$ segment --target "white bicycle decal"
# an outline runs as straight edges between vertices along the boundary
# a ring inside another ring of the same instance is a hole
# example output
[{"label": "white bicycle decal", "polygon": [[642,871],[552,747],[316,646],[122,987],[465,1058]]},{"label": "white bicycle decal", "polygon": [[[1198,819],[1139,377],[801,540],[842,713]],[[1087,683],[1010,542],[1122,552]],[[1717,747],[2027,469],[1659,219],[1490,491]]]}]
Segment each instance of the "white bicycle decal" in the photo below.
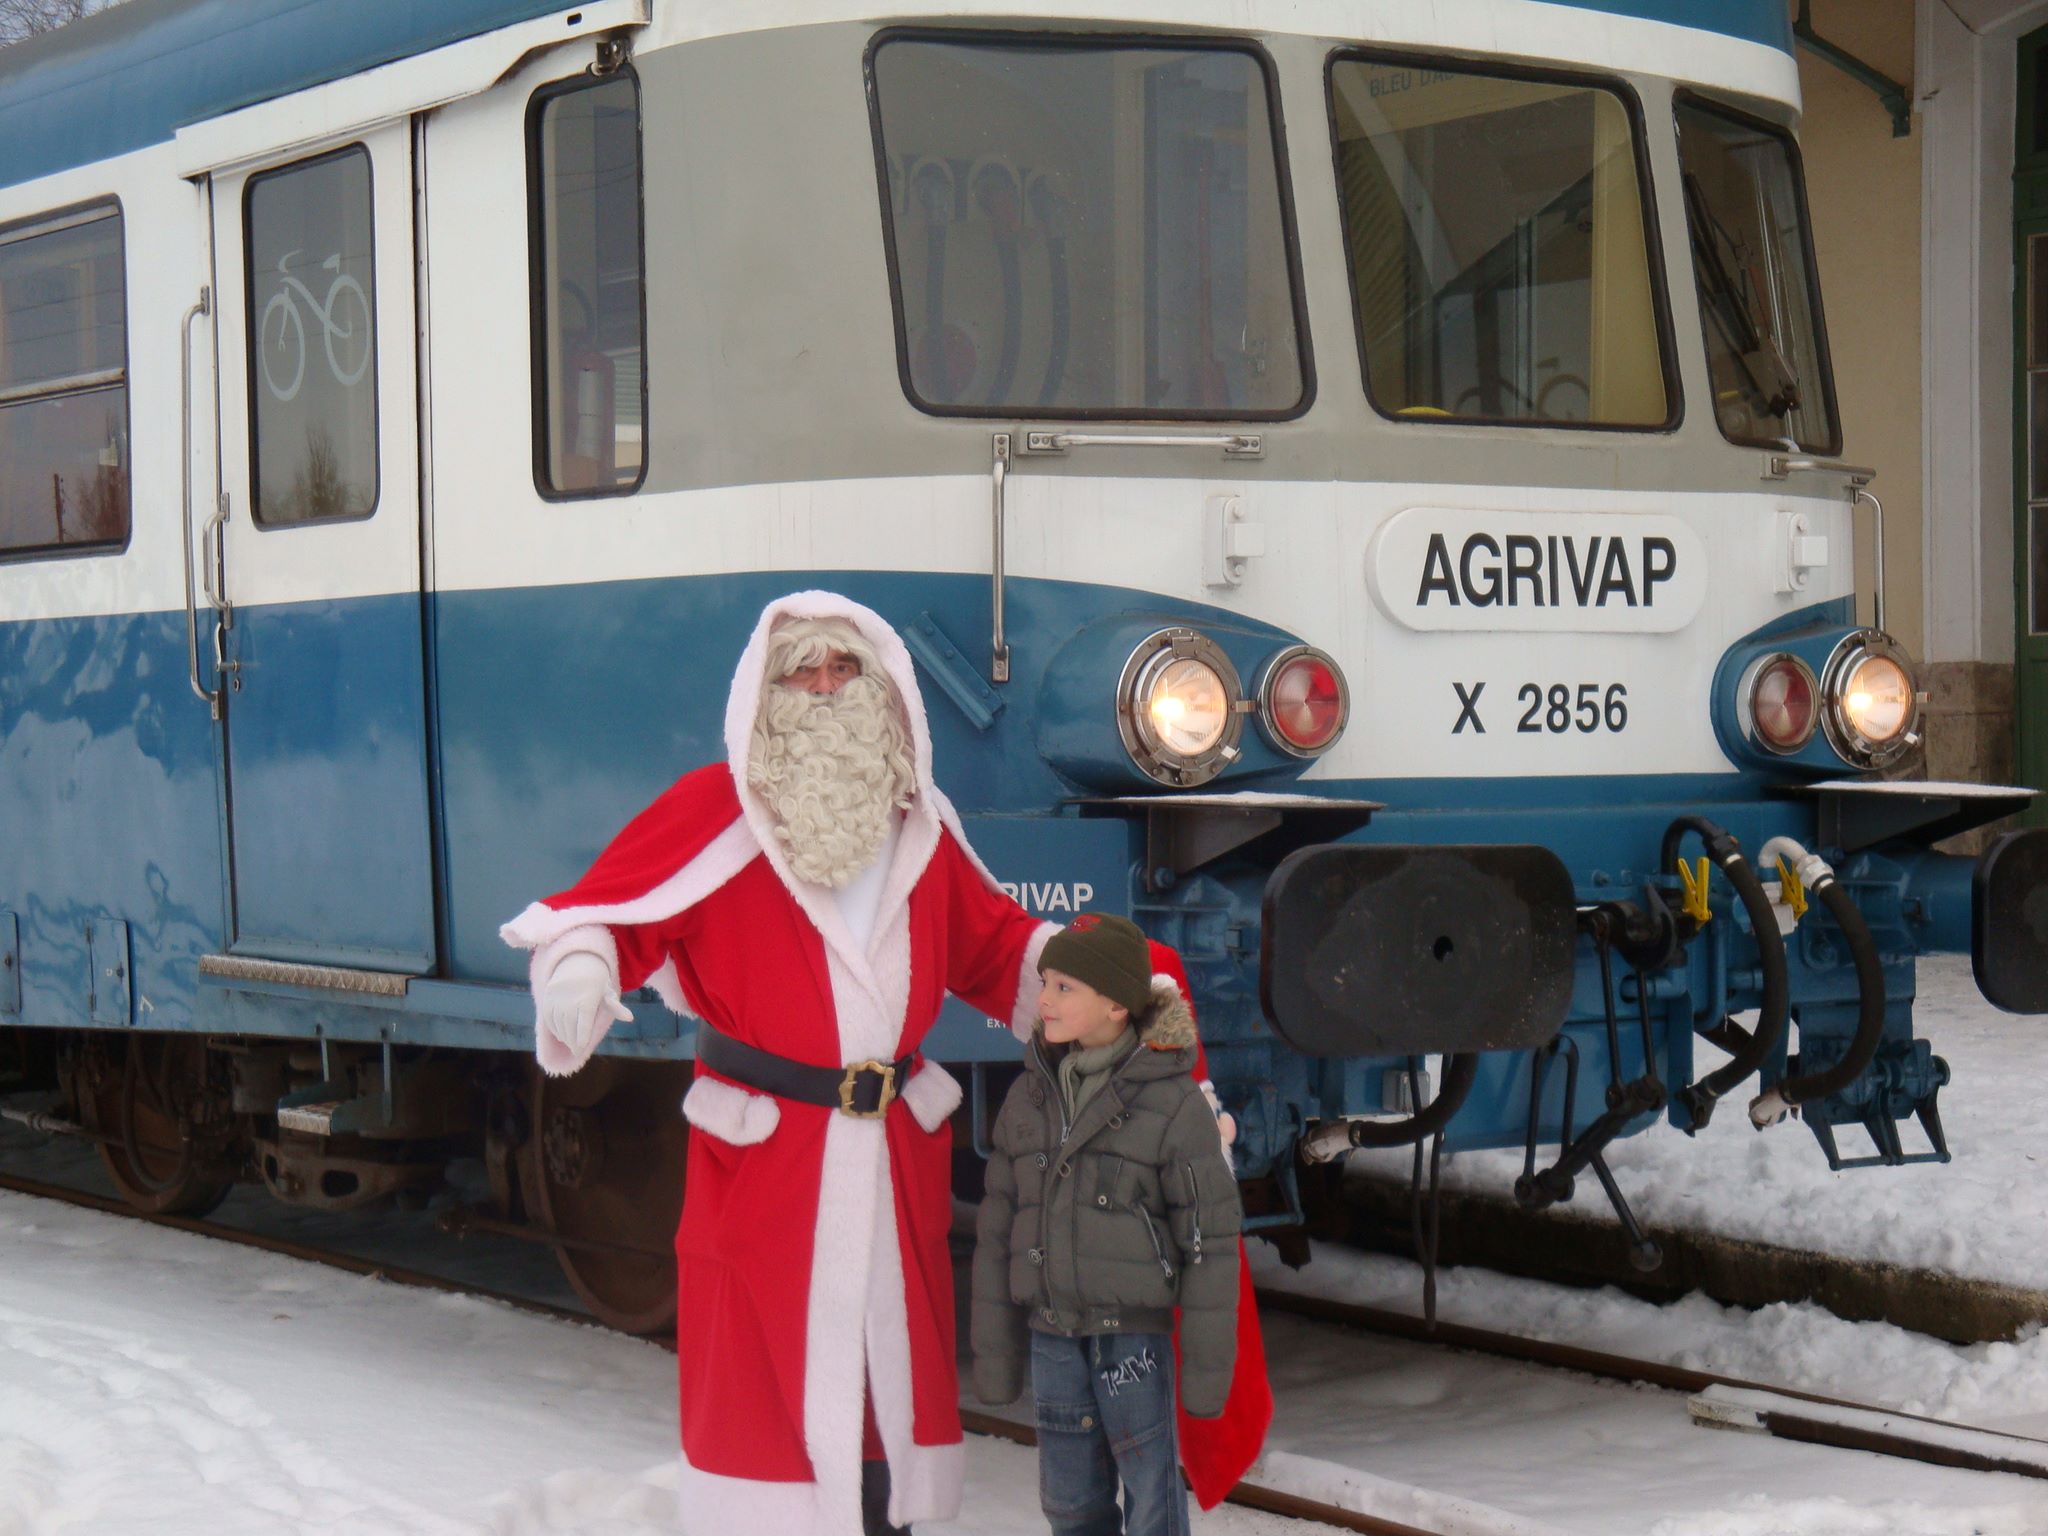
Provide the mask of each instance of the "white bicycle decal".
[{"label": "white bicycle decal", "polygon": [[[295,249],[279,259],[277,270],[285,285],[264,306],[259,329],[261,363],[265,384],[279,401],[294,400],[304,382],[307,349],[305,320],[301,312],[301,299],[322,327],[324,350],[332,375],[343,387],[352,387],[362,379],[371,361],[371,310],[362,286],[351,276],[340,272],[341,254],[330,255],[321,265],[323,271],[335,274],[323,304],[289,268],[290,261],[301,253]],[[289,358],[289,368],[273,372],[273,351],[281,362]],[[288,380],[280,384],[280,371]]]}]

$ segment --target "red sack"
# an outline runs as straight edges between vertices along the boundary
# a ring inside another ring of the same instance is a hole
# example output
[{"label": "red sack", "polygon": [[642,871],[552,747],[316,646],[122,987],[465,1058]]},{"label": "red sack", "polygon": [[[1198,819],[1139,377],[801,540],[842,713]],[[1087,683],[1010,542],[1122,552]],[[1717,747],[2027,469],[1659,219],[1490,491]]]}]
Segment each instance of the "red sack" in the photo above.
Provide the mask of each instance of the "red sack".
[{"label": "red sack", "polygon": [[[1181,1463],[1198,1504],[1206,1511],[1223,1501],[1260,1454],[1273,1416],[1273,1404],[1251,1274],[1240,1243],[1240,1288],[1237,1315],[1237,1350],[1232,1382],[1222,1415],[1211,1419],[1196,1418],[1176,1407]],[[1149,941],[1153,972],[1173,977],[1192,1013],[1193,1003],[1185,970],[1175,950],[1153,939]],[[1194,1076],[1199,1083],[1208,1080],[1206,1057],[1198,1042]],[[1177,1322],[1174,1343],[1177,1374],[1180,1366]]]}]

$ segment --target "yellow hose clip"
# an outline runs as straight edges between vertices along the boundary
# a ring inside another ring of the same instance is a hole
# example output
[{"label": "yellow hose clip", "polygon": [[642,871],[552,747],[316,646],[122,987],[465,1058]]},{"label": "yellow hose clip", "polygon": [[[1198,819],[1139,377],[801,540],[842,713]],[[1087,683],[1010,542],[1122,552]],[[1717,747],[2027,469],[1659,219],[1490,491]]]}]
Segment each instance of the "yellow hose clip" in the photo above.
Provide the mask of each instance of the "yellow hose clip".
[{"label": "yellow hose clip", "polygon": [[1683,913],[1703,925],[1711,919],[1708,897],[1710,859],[1703,855],[1697,862],[1697,872],[1681,857],[1676,864],[1684,891],[1681,907]]},{"label": "yellow hose clip", "polygon": [[1782,855],[1777,858],[1777,865],[1780,876],[1780,900],[1791,909],[1795,925],[1806,914],[1809,904],[1803,883]]}]

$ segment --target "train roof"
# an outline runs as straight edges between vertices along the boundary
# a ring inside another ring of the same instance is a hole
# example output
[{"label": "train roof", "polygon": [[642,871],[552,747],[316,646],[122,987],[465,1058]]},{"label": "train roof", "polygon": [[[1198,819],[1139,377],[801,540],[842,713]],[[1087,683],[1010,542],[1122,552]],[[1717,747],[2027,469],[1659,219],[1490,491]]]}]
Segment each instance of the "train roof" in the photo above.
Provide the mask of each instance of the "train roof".
[{"label": "train roof", "polygon": [[[168,140],[184,126],[537,17],[574,8],[572,0],[128,0],[42,37],[0,49],[0,186],[12,185]],[[1563,10],[1588,11],[1703,30],[1791,53],[1793,38],[1785,0],[1543,0]],[[1466,0],[1482,13],[1499,0]]]},{"label": "train roof", "polygon": [[1577,9],[1590,10],[1715,32],[1747,41],[1772,46],[1790,55],[1794,47],[1793,27],[1786,0],[1551,0]]},{"label": "train roof", "polygon": [[48,34],[0,50],[0,186],[10,185],[168,140],[183,126],[573,6],[561,0],[129,0]]}]

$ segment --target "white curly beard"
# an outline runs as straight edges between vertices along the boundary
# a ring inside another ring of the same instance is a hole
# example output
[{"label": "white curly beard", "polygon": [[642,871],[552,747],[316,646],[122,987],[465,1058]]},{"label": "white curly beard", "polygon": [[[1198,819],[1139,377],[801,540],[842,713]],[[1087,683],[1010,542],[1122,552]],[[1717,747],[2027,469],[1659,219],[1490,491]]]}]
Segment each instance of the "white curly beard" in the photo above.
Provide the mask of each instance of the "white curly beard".
[{"label": "white curly beard", "polygon": [[909,740],[889,685],[881,679],[863,674],[830,695],[816,695],[779,685],[766,687],[750,745],[746,779],[777,820],[775,835],[797,879],[834,888],[843,887],[872,862],[898,809],[907,806],[914,789]]}]

